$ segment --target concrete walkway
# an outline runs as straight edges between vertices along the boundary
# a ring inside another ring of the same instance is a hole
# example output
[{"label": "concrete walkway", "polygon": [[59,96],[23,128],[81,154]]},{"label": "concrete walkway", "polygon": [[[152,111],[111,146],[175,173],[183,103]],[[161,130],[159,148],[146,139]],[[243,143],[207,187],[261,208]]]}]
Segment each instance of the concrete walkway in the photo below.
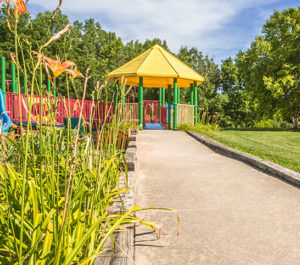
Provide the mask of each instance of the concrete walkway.
[{"label": "concrete walkway", "polygon": [[179,212],[181,220],[181,234],[177,237],[177,223],[174,214],[163,211],[150,211],[138,214],[138,216],[158,223],[162,228],[161,237],[157,240],[157,233],[151,233],[149,229],[138,227],[136,231],[135,244],[135,262],[139,265],[177,265],[198,264],[233,265],[237,264],[254,265],[300,265],[300,190],[278,179],[257,170],[243,163],[215,153],[183,132],[165,131],[143,131],[138,134],[137,141],[137,149],[138,164],[136,185],[137,191],[137,203],[143,207],[155,206],[173,208]]}]

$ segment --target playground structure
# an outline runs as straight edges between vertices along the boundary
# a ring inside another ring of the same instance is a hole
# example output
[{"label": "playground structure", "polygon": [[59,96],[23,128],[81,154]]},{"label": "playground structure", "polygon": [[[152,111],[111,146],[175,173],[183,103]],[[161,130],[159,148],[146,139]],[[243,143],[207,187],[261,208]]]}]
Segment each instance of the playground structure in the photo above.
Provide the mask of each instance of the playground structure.
[{"label": "playground structure", "polygon": [[[144,110],[143,89],[144,87],[155,88],[159,88],[159,105],[158,109],[160,110],[161,106],[165,107],[166,90],[167,88],[168,114],[167,121],[168,129],[172,129],[177,130],[177,126],[183,123],[195,125],[197,124],[197,87],[205,80],[202,76],[182,62],[173,55],[158,45],[155,45],[134,59],[108,74],[108,78],[115,81],[120,85],[124,87],[124,91],[126,85],[134,86],[139,88],[139,123],[140,127],[144,127]],[[180,88],[186,88],[190,89],[191,104],[180,104]],[[160,112],[159,117],[160,122],[163,114]],[[173,115],[173,122],[171,123],[171,115]],[[126,104],[123,98],[122,99],[122,104]],[[170,108],[173,103],[173,110]]]},{"label": "playground structure", "polygon": [[[96,102],[88,100],[69,99],[56,97],[55,87],[52,89],[50,80],[47,80],[47,90],[48,94],[44,96],[38,95],[33,95],[32,100],[28,93],[25,81],[22,87],[17,81],[14,62],[11,62],[11,80],[6,80],[6,64],[4,56],[1,59],[1,87],[2,91],[0,101],[1,105],[1,123],[2,131],[7,131],[11,123],[19,124],[27,122],[28,112],[32,113],[32,123],[40,124],[46,127],[50,120],[50,115],[56,105],[55,119],[57,127],[63,127],[65,117],[70,113],[72,118],[78,118],[80,114],[80,107],[83,103],[83,119],[87,121],[93,120],[97,124],[110,121],[115,114],[119,115],[121,121],[139,125],[142,129],[146,123],[156,123],[160,124],[165,128],[177,130],[177,126],[181,124],[186,124],[197,125],[197,88],[205,79],[195,71],[158,45],[155,45],[144,53],[107,75],[109,79],[116,81],[114,103]],[[159,100],[143,100],[143,87],[159,88]],[[188,88],[190,91],[190,104],[180,104],[180,88]],[[135,103],[135,98],[133,94],[127,95],[127,104],[125,97],[125,90],[126,86],[133,86],[138,87],[139,95],[138,103]],[[118,100],[118,86],[121,93],[121,101]],[[8,90],[11,83],[12,91]],[[133,102],[129,102],[131,96]],[[40,79],[39,85],[42,86]],[[121,80],[125,80],[124,84]]]}]

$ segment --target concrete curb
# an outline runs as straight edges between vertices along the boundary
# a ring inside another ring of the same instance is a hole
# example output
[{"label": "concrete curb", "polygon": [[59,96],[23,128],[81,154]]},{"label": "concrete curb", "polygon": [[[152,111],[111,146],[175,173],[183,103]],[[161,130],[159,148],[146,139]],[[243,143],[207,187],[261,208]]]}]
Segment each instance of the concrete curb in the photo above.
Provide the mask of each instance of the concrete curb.
[{"label": "concrete curb", "polygon": [[300,188],[300,174],[292,170],[283,167],[275,163],[265,160],[256,157],[240,151],[224,146],[206,138],[206,137],[200,135],[191,131],[187,131],[187,133],[198,141],[219,152],[220,153],[231,157],[247,163],[260,169],[268,172]]},{"label": "concrete curb", "polygon": [[[113,249],[111,240],[107,241],[104,247],[109,255],[103,255],[96,259],[95,265],[133,265],[134,255],[134,235],[135,231],[132,225],[128,225],[128,229],[114,234],[115,247]],[[112,213],[118,214],[129,210],[134,207],[135,203],[135,187],[134,189],[135,180],[136,158],[136,139],[137,131],[132,129],[132,134],[129,138],[127,144],[127,148],[125,154],[127,166],[128,175],[127,184],[124,175],[120,176],[120,189],[124,188],[128,185],[133,187],[121,196],[123,201],[117,199],[116,201],[109,210],[111,214]]]}]

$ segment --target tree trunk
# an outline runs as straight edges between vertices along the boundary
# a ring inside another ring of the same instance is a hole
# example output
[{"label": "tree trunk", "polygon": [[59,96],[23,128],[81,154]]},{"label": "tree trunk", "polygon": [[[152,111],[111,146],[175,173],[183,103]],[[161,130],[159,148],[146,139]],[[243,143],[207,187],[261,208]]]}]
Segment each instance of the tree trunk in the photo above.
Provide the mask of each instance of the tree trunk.
[{"label": "tree trunk", "polygon": [[298,128],[299,114],[299,109],[295,109],[293,105],[291,100],[288,98],[286,94],[285,95],[285,96],[288,101],[290,109],[293,126],[293,129],[297,129]]},{"label": "tree trunk", "polygon": [[292,119],[293,125],[293,129],[297,129],[298,127],[299,117],[298,116],[294,117],[293,115]]}]

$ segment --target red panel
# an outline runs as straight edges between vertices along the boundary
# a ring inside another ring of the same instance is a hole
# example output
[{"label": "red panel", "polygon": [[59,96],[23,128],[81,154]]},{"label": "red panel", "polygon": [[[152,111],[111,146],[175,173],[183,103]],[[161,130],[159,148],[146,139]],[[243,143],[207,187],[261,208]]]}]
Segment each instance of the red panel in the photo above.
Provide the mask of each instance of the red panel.
[{"label": "red panel", "polygon": [[167,111],[165,107],[161,106],[160,110],[159,109],[159,101],[157,100],[144,100],[144,105],[143,103],[144,109],[144,123],[146,122],[150,122],[159,123],[159,111],[162,111],[161,112],[161,123],[163,126],[167,126]]},{"label": "red panel", "polygon": [[[85,99],[83,109],[83,115],[84,119],[88,121],[92,118],[96,122],[103,122],[105,119],[108,123],[112,120],[113,114],[113,104],[103,102],[95,103]],[[22,99],[23,98],[26,105],[25,107],[22,100],[21,102],[21,110],[19,107],[19,94],[15,93],[7,92],[5,93],[6,101],[6,110],[8,114],[13,121],[20,121],[20,115],[22,115],[22,120],[27,122],[28,110],[27,112],[28,101],[29,95],[21,94]],[[59,98],[59,101],[57,104],[57,108],[56,119],[57,123],[63,123],[63,118],[68,116],[69,110],[73,117],[79,117],[82,101],[74,99],[67,99]],[[33,105],[31,111],[33,115],[47,115],[47,111],[45,107],[38,103]],[[34,94],[33,98],[38,102],[40,101],[40,96]],[[58,100],[58,98],[53,98],[50,100]],[[105,115],[105,110],[106,112],[106,118]],[[52,103],[55,105],[55,102]]]}]

